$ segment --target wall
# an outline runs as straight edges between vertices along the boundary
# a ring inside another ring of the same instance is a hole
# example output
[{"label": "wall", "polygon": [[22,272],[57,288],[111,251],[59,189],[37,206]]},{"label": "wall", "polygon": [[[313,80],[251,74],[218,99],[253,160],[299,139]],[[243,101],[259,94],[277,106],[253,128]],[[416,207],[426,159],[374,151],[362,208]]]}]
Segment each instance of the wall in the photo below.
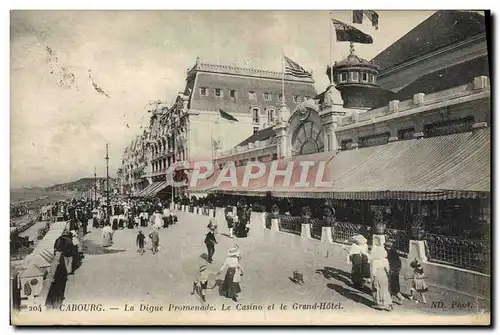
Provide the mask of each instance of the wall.
[{"label": "wall", "polygon": [[[354,143],[358,143],[358,138],[369,135],[379,134],[385,132],[389,132],[391,136],[398,137],[398,130],[414,127],[416,132],[423,132],[424,126],[431,123],[436,122],[461,118],[471,115],[475,116],[475,122],[485,122],[489,125],[491,111],[490,98],[485,99],[480,99],[468,102],[458,105],[449,106],[420,113],[416,113],[408,116],[399,116],[395,113],[395,117],[384,121],[366,124],[359,123],[355,127],[348,125],[345,130],[341,127],[336,130],[337,141],[340,143],[345,140],[352,139]],[[378,117],[374,115],[375,120]]]},{"label": "wall", "polygon": [[199,157],[206,159],[212,159],[212,152],[213,150],[212,139],[219,140],[223,150],[224,149],[232,148],[253,134],[252,118],[250,114],[243,115],[237,114],[233,114],[238,120],[238,122],[231,122],[221,118],[219,112],[201,111],[191,111],[188,134],[188,151],[189,159],[195,159]]}]

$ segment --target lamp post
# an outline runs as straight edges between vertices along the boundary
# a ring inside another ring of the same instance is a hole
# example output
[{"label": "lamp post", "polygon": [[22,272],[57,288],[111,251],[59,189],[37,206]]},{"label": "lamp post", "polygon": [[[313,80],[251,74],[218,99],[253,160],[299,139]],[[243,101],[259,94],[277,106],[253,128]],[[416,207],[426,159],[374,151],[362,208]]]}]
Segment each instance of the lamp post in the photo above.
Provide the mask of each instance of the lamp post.
[{"label": "lamp post", "polygon": [[109,160],[108,147],[108,143],[106,143],[106,158],[105,156],[106,164],[106,188],[107,208],[107,217],[108,223],[110,218],[111,212],[110,196],[109,191]]}]

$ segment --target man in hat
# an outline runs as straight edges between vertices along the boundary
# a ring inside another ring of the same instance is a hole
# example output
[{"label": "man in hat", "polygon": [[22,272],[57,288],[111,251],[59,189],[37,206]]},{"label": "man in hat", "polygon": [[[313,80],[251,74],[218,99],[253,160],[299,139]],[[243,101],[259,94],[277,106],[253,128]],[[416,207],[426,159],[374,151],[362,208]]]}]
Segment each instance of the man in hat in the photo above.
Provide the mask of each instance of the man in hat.
[{"label": "man in hat", "polygon": [[211,263],[213,262],[213,256],[215,252],[215,244],[217,244],[217,242],[215,238],[215,226],[210,223],[209,223],[208,227],[209,231],[206,235],[204,242],[206,246],[208,255],[208,262]]},{"label": "man in hat", "polygon": [[138,252],[140,252],[142,256],[144,252],[145,236],[142,232],[142,230],[139,230],[138,233],[136,240],[136,243],[139,249]]},{"label": "man in hat", "polygon": [[388,279],[389,279],[389,288],[391,295],[397,297],[397,300],[394,300],[395,303],[400,304],[405,300],[404,296],[400,293],[400,282],[401,260],[394,246],[392,241],[387,241],[385,244],[385,248],[387,252],[387,259],[389,263],[389,267],[390,271]]},{"label": "man in hat", "polygon": [[154,255],[158,250],[159,242],[159,234],[157,230],[153,230],[149,235],[150,240],[151,238],[152,246],[152,251]]}]

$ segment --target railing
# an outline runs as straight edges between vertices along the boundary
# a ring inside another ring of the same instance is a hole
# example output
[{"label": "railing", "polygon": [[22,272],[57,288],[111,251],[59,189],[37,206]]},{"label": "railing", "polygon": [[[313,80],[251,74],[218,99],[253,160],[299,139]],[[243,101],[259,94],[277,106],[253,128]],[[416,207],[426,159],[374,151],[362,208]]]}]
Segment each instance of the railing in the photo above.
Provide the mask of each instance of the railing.
[{"label": "railing", "polygon": [[322,228],[323,220],[317,219],[312,219],[310,220],[311,228],[311,237],[314,239],[321,240],[322,232]]},{"label": "railing", "polygon": [[293,233],[291,234],[301,235],[301,226],[304,221],[304,219],[300,217],[294,217],[286,215],[280,215],[279,218],[279,230],[284,232]]},{"label": "railing", "polygon": [[399,255],[406,258],[409,252],[409,247],[410,235],[408,231],[402,230],[391,229],[387,228],[385,231],[386,239],[393,242],[393,247],[397,250]]},{"label": "railing", "polygon": [[273,216],[272,214],[267,214],[265,217],[265,226],[267,229],[271,229],[271,220]]},{"label": "railing", "polygon": [[337,222],[335,226],[332,230],[332,238],[334,242],[345,244],[350,244],[349,240],[352,236],[365,233],[365,226],[358,224],[354,224],[347,222]]},{"label": "railing", "polygon": [[458,237],[451,237],[433,234],[426,234],[425,239],[427,246],[429,260],[433,262],[447,264],[470,270],[486,273],[490,273],[489,255],[490,251],[489,244],[487,241],[475,240],[470,240]]}]

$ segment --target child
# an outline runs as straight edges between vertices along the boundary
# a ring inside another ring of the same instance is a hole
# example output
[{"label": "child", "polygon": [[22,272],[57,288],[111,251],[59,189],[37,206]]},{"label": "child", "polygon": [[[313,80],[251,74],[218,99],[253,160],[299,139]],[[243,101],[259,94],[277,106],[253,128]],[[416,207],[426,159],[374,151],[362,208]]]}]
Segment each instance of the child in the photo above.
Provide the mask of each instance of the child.
[{"label": "child", "polygon": [[138,252],[141,253],[142,256],[144,252],[145,239],[145,235],[142,232],[142,230],[139,230],[138,233],[136,240],[137,245],[139,248]]},{"label": "child", "polygon": [[208,282],[208,272],[206,268],[206,265],[202,265],[199,270],[199,273],[197,278],[193,283],[193,290],[191,294],[193,294],[197,293],[201,298],[204,303],[206,300],[205,292],[207,288]]},{"label": "child", "polygon": [[158,253],[159,239],[159,235],[157,231],[155,230],[149,234],[149,237],[151,241],[152,245],[152,251],[154,255],[157,251]]},{"label": "child", "polygon": [[[408,279],[412,279],[412,282],[410,292],[410,300],[416,299],[415,292],[419,292],[422,298],[422,303],[426,304],[427,302],[424,293],[428,291],[428,287],[424,279],[425,277],[423,268],[416,258],[414,261],[410,263],[410,267],[413,268],[413,277]],[[417,299],[415,303],[420,303]]]}]

